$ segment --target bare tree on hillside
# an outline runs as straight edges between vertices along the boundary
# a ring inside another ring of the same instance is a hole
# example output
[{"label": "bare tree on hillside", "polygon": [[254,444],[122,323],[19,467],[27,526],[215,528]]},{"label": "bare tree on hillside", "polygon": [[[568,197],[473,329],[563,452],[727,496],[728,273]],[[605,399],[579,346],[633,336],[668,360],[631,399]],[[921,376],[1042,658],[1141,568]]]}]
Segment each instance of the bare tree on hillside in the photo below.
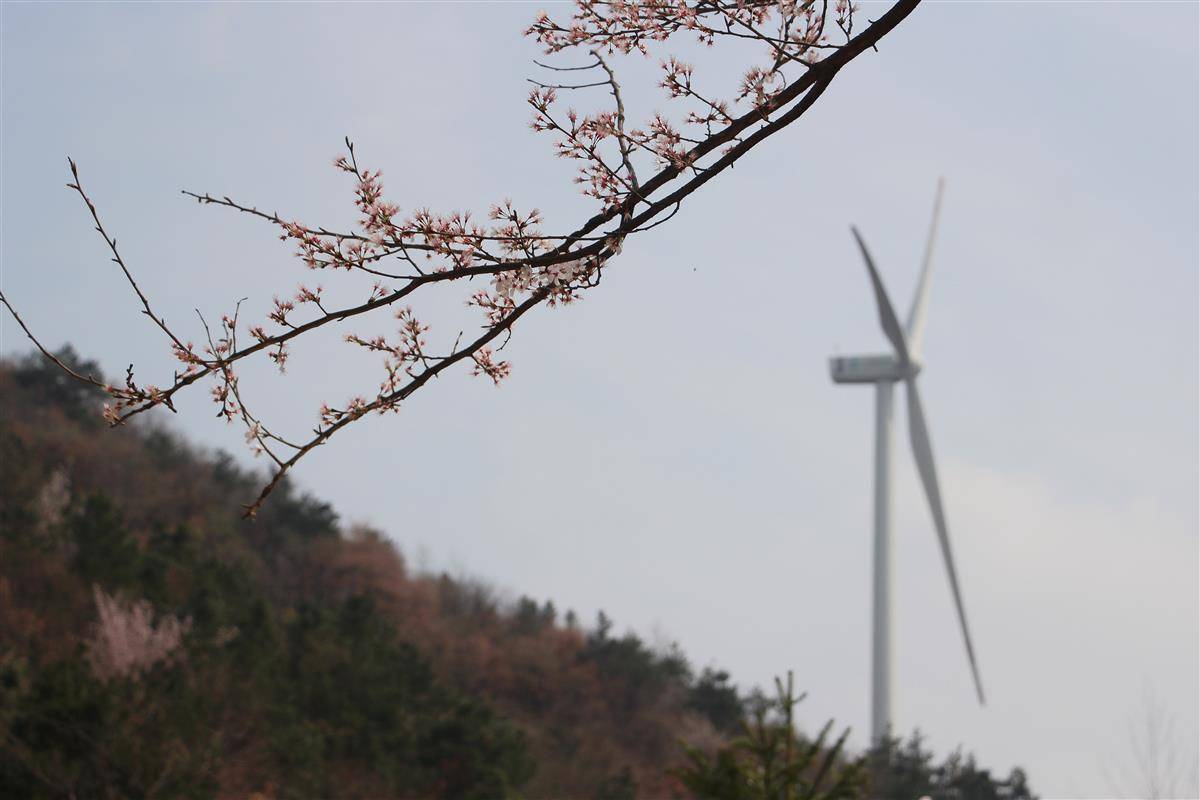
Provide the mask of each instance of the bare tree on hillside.
[{"label": "bare tree on hillside", "polygon": [[[1178,800],[1200,797],[1200,759],[1194,747],[1185,744],[1174,713],[1158,699],[1153,690],[1145,686],[1139,711],[1126,717],[1127,757],[1113,762],[1106,760],[1103,769],[1110,786],[1118,796],[1143,798],[1147,800]],[[1110,763],[1116,763],[1115,772]]]}]

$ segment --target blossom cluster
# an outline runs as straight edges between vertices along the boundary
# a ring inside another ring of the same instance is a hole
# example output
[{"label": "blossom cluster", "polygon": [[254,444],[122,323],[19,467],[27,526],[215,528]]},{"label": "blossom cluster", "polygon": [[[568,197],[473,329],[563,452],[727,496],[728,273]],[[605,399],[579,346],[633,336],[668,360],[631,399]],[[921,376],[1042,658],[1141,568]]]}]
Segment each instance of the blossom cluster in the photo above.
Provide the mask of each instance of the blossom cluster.
[{"label": "blossom cluster", "polygon": [[423,325],[416,317],[411,306],[399,309],[394,315],[400,323],[397,342],[390,342],[382,335],[366,338],[351,333],[345,336],[346,341],[372,351],[385,354],[384,368],[387,376],[380,387],[380,394],[393,394],[398,391],[403,382],[403,376],[416,377],[415,366],[427,361],[424,349],[427,344],[425,335],[430,329],[428,325]]},{"label": "blossom cluster", "polygon": [[[611,53],[648,52],[649,44],[665,41],[678,32],[685,31],[695,35],[700,42],[710,46],[721,36],[757,39],[779,47],[794,45],[802,53],[820,43],[827,3],[813,0],[645,0],[578,0],[569,24],[556,23],[547,12],[540,12],[526,33],[535,37],[551,53],[574,47],[597,47]],[[847,0],[837,0],[834,9],[837,25],[848,34],[853,8]]]},{"label": "blossom cluster", "polygon": [[[569,23],[557,23],[545,12],[526,30],[553,54],[571,48],[587,48],[607,70],[599,53],[649,53],[650,46],[684,30],[710,46],[719,38],[728,37],[760,43],[768,60],[747,68],[733,100],[708,97],[694,86],[694,67],[671,56],[663,60],[661,85],[671,98],[688,100],[692,106],[682,115],[682,129],[659,112],[644,126],[626,131],[611,110],[580,117],[572,108],[560,123],[550,109],[556,98],[553,87],[539,87],[530,94],[529,103],[534,109],[533,130],[556,133],[558,155],[582,161],[577,179],[585,193],[612,207],[638,200],[632,180],[631,152],[653,155],[656,166],[676,170],[699,169],[695,147],[734,121],[735,108],[742,103],[765,119],[788,82],[787,68],[809,69],[837,45],[831,44],[827,27],[828,2],[804,0],[579,0]],[[854,8],[847,0],[836,0],[833,7],[834,23],[849,39]],[[604,140],[616,140],[622,163],[601,153]],[[609,74],[614,95],[618,86]],[[583,88],[597,83],[563,88]]]},{"label": "blossom cluster", "polygon": [[163,404],[167,397],[165,392],[153,384],[142,387],[134,381],[132,364],[126,372],[125,382],[123,386],[104,384],[102,388],[108,395],[111,402],[104,402],[102,409],[102,417],[110,425],[119,425],[125,414],[131,409],[147,406],[151,407]]}]

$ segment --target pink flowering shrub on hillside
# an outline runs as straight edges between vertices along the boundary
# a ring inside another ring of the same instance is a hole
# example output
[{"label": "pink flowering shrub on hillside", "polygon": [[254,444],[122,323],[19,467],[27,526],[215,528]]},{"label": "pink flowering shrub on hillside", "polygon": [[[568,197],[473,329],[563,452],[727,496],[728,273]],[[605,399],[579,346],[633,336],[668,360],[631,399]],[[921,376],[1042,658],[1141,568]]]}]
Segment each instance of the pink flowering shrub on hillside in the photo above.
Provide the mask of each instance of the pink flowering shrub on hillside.
[{"label": "pink flowering shrub on hillside", "polygon": [[153,608],[149,602],[142,600],[129,602],[108,594],[96,584],[93,590],[98,619],[88,646],[88,657],[94,675],[101,680],[126,677],[135,677],[159,663],[168,661],[177,656],[184,637],[191,628],[191,619],[180,620],[170,615],[160,615],[156,623]]}]

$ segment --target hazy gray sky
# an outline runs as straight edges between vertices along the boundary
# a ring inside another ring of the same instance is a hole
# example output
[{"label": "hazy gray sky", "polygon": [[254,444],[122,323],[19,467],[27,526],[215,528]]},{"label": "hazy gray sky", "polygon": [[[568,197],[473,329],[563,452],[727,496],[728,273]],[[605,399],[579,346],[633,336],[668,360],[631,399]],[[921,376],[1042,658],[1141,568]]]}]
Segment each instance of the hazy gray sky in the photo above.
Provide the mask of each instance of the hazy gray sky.
[{"label": "hazy gray sky", "polygon": [[[898,307],[908,309],[936,177],[946,175],[947,188],[921,382],[989,707],[976,707],[950,597],[902,426],[896,430],[896,710],[899,729],[921,728],[940,753],[962,744],[995,769],[1024,765],[1046,796],[1110,796],[1131,761],[1126,728],[1148,689],[1174,710],[1181,754],[1197,752],[1198,600],[1198,6],[1194,3],[994,3],[926,3],[873,53],[847,68],[812,113],[695,195],[673,222],[631,241],[583,303],[523,319],[508,350],[514,375],[498,389],[463,372],[422,390],[399,416],[359,423],[301,465],[295,478],[353,520],[386,528],[410,556],[576,609],[589,621],[599,607],[643,635],[678,641],[698,665],[720,664],[749,686],[792,668],[809,695],[802,718],[853,725],[860,746],[868,724],[872,391],[829,382],[826,357],[886,347],[848,224],[863,228]],[[70,341],[115,376],[132,360],[145,380],[165,382],[172,368],[167,348],[138,310],[66,182],[70,154],[143,287],[170,321],[200,336],[193,307],[215,316],[244,296],[246,313],[261,320],[273,296],[311,278],[269,227],[185,200],[178,190],[213,191],[333,228],[354,220],[350,185],[328,165],[348,133],[400,206],[483,211],[502,197],[544,209],[553,230],[591,213],[546,137],[529,132],[524,97],[537,48],[519,32],[544,4],[7,4],[2,5],[2,288],[53,346]],[[377,363],[330,337],[295,350],[288,377],[248,369],[243,383],[285,429],[308,430],[321,400],[339,402],[378,384]],[[215,420],[203,390],[184,402],[175,424],[194,439],[244,454],[240,432]],[[654,87],[655,60],[619,62],[634,116],[667,104]],[[728,94],[744,63],[717,52],[696,55],[697,77]],[[6,315],[0,348],[9,355],[28,347]],[[383,319],[351,328],[362,334],[391,331]]]}]

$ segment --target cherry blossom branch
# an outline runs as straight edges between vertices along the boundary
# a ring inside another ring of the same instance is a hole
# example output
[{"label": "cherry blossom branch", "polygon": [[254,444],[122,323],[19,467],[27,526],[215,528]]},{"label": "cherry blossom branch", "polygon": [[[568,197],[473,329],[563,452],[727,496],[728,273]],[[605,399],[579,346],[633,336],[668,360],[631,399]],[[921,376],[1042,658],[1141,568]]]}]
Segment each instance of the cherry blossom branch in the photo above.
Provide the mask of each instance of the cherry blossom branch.
[{"label": "cherry blossom branch", "polygon": [[[900,0],[859,34],[852,36],[854,7],[846,0],[836,0],[832,13],[846,41],[837,45],[827,40],[829,0],[631,0],[609,2],[578,0],[572,22],[564,27],[542,13],[528,30],[553,54],[574,47],[586,49],[595,61],[581,66],[538,65],[557,72],[603,71],[604,80],[552,84],[537,82],[529,97],[535,130],[556,135],[558,155],[580,162],[577,180],[602,207],[571,233],[543,233],[538,210],[520,211],[508,200],[492,207],[486,223],[477,223],[468,212],[440,214],[422,208],[399,220],[399,207],[385,200],[381,174],[360,168],[352,141],[333,166],[353,177],[358,226],[345,232],[310,226],[222,197],[184,191],[201,204],[223,206],[276,226],[308,268],[363,273],[376,279],[364,301],[331,310],[321,298],[322,288],[300,285],[295,295],[276,296],[266,324],[247,327],[252,342],[238,343],[240,301],[215,332],[201,316],[207,347],[200,353],[156,315],[103,225],[71,161],[72,187],[83,199],[108,249],[148,315],[168,338],[173,356],[184,365],[166,388],[137,385],[130,366],[123,386],[111,386],[71,371],[40,344],[1,293],[0,300],[39,349],[72,377],[102,388],[114,402],[105,407],[105,418],[114,425],[162,404],[173,409],[173,395],[204,378],[213,378],[218,415],[246,427],[246,440],[256,454],[265,453],[276,466],[270,479],[246,513],[251,517],[299,460],[351,423],[372,412],[394,412],[413,393],[454,364],[471,360],[473,372],[498,383],[510,374],[510,364],[495,357],[511,339],[514,323],[535,306],[569,304],[600,282],[606,264],[621,252],[626,238],[665,223],[678,213],[686,199],[764,140],[799,119],[819,99],[843,67],[877,44],[914,10],[920,0]],[[323,405],[312,438],[300,441],[274,432],[246,407],[234,365],[261,352],[283,371],[291,341],[315,330],[365,316],[384,307],[397,307],[398,337],[346,335],[346,341],[383,357],[384,378],[373,398],[356,397],[340,408]],[[721,38],[761,42],[771,59],[763,66],[751,66],[731,102],[714,98],[696,88],[692,67],[669,57],[662,86],[672,98],[692,107],[680,127],[660,111],[641,129],[630,129],[617,73],[604,54],[640,52],[685,30],[709,45]],[[484,313],[482,332],[464,346],[460,332],[449,349],[429,351],[424,340],[430,329],[407,303],[425,286],[477,278],[488,282],[466,301]],[[612,108],[581,116],[570,110],[565,123],[555,118],[556,91],[608,87]],[[381,264],[394,257],[416,273],[384,271]],[[648,180],[639,181],[639,165],[648,160],[655,168]],[[786,70],[792,65],[802,72],[790,80]]]}]

